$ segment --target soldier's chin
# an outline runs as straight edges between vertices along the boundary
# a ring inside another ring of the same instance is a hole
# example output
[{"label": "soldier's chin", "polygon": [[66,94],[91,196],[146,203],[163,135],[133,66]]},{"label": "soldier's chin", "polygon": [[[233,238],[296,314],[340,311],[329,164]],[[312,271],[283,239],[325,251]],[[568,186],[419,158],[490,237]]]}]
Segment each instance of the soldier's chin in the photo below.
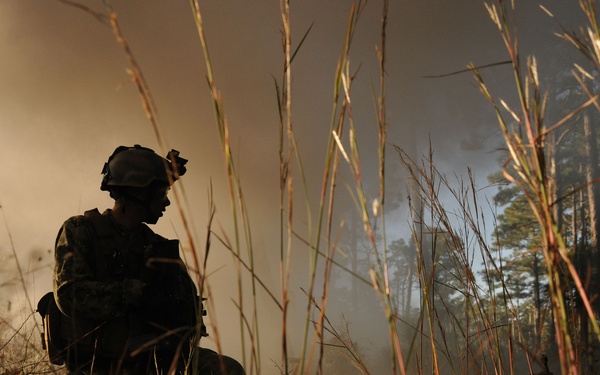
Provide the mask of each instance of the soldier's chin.
[{"label": "soldier's chin", "polygon": [[162,215],[162,213],[161,212],[160,216],[153,216],[149,218],[144,222],[147,224],[152,224],[150,225],[156,224]]}]

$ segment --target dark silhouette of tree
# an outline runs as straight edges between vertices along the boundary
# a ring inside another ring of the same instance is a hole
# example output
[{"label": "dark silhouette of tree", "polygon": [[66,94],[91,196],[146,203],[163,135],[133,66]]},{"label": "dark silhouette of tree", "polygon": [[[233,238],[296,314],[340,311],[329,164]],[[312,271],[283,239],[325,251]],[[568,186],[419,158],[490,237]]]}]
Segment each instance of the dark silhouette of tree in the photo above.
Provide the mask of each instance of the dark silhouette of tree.
[{"label": "dark silhouette of tree", "polygon": [[418,281],[417,268],[417,263],[418,255],[413,240],[409,244],[403,239],[399,239],[392,242],[388,248],[390,254],[388,260],[392,270],[391,274],[392,278],[392,285],[395,292],[397,301],[399,306],[399,310],[402,314],[404,319],[410,319],[412,306],[413,292]]}]

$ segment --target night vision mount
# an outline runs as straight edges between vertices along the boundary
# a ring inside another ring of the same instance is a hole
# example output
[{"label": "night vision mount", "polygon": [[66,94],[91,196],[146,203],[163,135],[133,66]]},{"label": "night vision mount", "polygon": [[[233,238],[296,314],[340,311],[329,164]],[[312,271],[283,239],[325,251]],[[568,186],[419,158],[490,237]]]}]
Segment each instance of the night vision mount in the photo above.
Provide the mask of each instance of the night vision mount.
[{"label": "night vision mount", "polygon": [[185,166],[188,160],[180,157],[180,152],[174,149],[170,150],[165,158],[170,161],[170,168],[175,177],[183,176],[187,171]]}]

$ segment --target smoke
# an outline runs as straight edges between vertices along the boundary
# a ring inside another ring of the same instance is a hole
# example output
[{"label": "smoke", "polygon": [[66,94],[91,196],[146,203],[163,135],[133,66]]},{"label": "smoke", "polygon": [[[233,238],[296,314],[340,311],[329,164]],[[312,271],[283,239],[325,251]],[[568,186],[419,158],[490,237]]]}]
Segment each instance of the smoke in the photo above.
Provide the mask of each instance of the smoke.
[{"label": "smoke", "polygon": [[[56,232],[65,219],[94,207],[107,208],[112,202],[99,188],[101,167],[116,146],[138,143],[156,149],[157,144],[135,88],[128,80],[126,58],[108,26],[95,19],[92,15],[60,1],[8,0],[0,1],[0,43],[4,55],[0,63],[0,143],[0,199],[16,249],[25,259],[32,249],[52,249]],[[475,88],[470,73],[443,78],[423,78],[464,69],[468,64],[483,65],[507,60],[502,45],[481,1],[454,2],[432,0],[413,2],[391,2],[386,40],[386,91],[390,142],[417,156],[428,154],[430,142],[439,168],[465,175],[467,166],[474,168],[478,183],[484,186],[487,175],[497,169],[495,152],[500,143],[493,113]],[[277,292],[279,286],[279,172],[278,145],[279,134],[275,83],[282,75],[281,22],[277,2],[255,1],[211,1],[201,4],[217,86],[221,90],[234,153],[248,205],[257,266],[265,282]],[[182,181],[190,205],[196,243],[204,243],[211,187],[217,207],[216,232],[231,230],[228,192],[201,47],[189,6],[186,1],[134,0],[112,2],[124,34],[150,86],[169,145],[189,161],[189,172]],[[351,2],[308,0],[292,5],[293,44],[297,47],[306,30],[312,28],[293,63],[293,121],[305,169],[311,203],[318,197],[332,107],[333,79]],[[379,71],[375,46],[381,46],[381,4],[370,2],[361,17],[350,57],[351,70],[358,73],[352,88],[354,118],[364,162],[364,175],[376,181],[376,120],[371,87],[377,92]],[[240,354],[237,323],[235,269],[231,254],[214,239],[209,261],[212,302],[226,349],[235,356]],[[543,49],[553,44],[552,25],[533,1],[522,6],[523,44]],[[267,294],[259,292],[266,326],[273,330],[265,357],[279,362],[279,326],[273,327],[268,318],[275,309]],[[170,237],[182,235],[182,224],[176,209],[171,208],[155,231]],[[501,66],[484,71],[500,94],[510,91],[505,85],[509,69]],[[575,5],[553,4],[568,23],[577,22]],[[291,293],[301,301],[305,270],[297,270]],[[49,289],[49,274],[35,279],[35,296]],[[389,152],[390,170],[400,170],[394,152]],[[7,234],[0,231],[0,249],[10,248]],[[293,255],[299,265],[306,265],[306,254]],[[85,5],[103,13],[101,1]],[[304,320],[303,311],[292,314],[293,319]],[[400,172],[389,176],[402,184]],[[302,309],[303,302],[294,303],[291,309]],[[361,336],[369,331],[360,327]]]}]

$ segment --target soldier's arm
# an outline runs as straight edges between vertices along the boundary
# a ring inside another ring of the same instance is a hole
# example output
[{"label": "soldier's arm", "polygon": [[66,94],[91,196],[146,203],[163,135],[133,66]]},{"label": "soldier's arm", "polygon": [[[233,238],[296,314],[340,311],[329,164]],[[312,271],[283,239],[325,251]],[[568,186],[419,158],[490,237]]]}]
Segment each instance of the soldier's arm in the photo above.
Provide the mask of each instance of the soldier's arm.
[{"label": "soldier's arm", "polygon": [[55,253],[54,288],[58,306],[65,315],[82,314],[89,318],[101,320],[124,314],[129,306],[140,303],[144,283],[138,280],[127,280],[123,282],[102,282],[94,280],[92,265],[97,259],[94,253],[94,248],[90,241],[93,237],[83,217],[75,217],[66,221],[61,228],[56,240]]}]

